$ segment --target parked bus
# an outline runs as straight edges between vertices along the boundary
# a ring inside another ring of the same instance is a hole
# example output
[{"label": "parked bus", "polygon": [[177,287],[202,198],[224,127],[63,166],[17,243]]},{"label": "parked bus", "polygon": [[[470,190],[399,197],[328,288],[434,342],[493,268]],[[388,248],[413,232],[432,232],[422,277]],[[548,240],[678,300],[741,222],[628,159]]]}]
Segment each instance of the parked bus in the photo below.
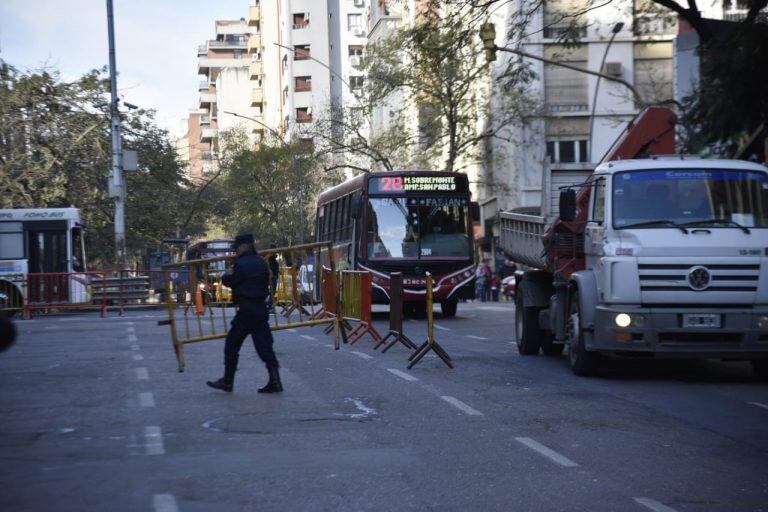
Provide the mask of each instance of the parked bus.
[{"label": "parked bus", "polygon": [[316,221],[317,241],[332,241],[339,268],[370,271],[373,277],[373,303],[389,303],[390,272],[402,272],[405,304],[412,309],[423,309],[425,302],[426,271],[434,277],[434,299],[440,302],[444,316],[455,316],[459,299],[474,298],[475,263],[473,253],[472,210],[468,180],[466,174],[431,171],[399,171],[359,175],[322,193],[318,201]]},{"label": "parked bus", "polygon": [[44,296],[46,300],[60,302],[75,302],[84,296],[86,287],[84,279],[75,276],[56,280],[55,289],[41,289],[54,281],[36,280],[37,286],[24,285],[26,275],[32,273],[74,273],[87,271],[84,237],[84,227],[80,221],[80,210],[75,208],[42,208],[38,209],[0,209],[0,309],[20,308],[25,297],[34,303]]},{"label": "parked bus", "polygon": [[[215,258],[233,255],[236,252],[232,249],[233,239],[215,239],[196,242],[188,247],[186,254],[186,260],[194,260]],[[221,279],[226,271],[226,261],[218,261],[210,262],[205,270],[205,276],[199,274],[198,279],[206,278],[211,289],[211,298],[216,302],[226,302],[231,301],[231,290],[221,284]]]}]

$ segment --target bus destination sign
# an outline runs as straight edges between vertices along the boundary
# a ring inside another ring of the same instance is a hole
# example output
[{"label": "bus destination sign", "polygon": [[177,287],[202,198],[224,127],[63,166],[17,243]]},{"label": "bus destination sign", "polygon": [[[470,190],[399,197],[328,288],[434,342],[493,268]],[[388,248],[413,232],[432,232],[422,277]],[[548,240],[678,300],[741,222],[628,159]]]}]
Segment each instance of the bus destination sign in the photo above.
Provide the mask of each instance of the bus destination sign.
[{"label": "bus destination sign", "polygon": [[408,175],[404,176],[374,176],[369,179],[369,193],[382,194],[397,194],[415,192],[467,192],[467,182],[464,175],[448,176],[429,176]]}]

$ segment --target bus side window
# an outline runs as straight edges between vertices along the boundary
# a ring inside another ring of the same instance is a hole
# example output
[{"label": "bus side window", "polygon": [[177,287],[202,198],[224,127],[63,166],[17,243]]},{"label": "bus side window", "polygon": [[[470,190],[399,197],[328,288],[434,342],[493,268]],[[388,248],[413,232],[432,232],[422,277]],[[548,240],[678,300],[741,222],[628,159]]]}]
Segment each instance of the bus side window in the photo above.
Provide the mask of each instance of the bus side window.
[{"label": "bus side window", "polygon": [[337,201],[332,201],[329,205],[330,209],[330,213],[328,231],[328,239],[333,242],[336,242],[335,233],[337,218]]}]

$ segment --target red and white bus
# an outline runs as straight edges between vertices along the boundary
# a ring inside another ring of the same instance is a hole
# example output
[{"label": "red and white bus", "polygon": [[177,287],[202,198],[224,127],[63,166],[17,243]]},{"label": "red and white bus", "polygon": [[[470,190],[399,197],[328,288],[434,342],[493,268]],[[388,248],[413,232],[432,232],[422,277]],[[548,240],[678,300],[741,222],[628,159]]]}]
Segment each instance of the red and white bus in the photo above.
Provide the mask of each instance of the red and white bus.
[{"label": "red and white bus", "polygon": [[323,192],[318,199],[316,234],[317,241],[332,241],[340,269],[368,270],[372,273],[374,303],[389,303],[390,272],[402,272],[405,304],[414,309],[422,308],[425,303],[425,275],[428,271],[434,278],[434,299],[440,302],[444,316],[455,316],[459,299],[474,298],[475,263],[473,249],[472,208],[468,180],[465,174],[434,171],[399,171],[362,174]]}]

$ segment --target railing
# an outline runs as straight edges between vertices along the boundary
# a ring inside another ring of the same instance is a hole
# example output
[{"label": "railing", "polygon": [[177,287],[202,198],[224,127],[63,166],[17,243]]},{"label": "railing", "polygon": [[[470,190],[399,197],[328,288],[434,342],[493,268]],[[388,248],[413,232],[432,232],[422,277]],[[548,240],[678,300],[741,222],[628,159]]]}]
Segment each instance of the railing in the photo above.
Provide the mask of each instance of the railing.
[{"label": "railing", "polygon": [[226,40],[222,41],[218,40],[211,40],[207,43],[209,47],[246,47],[246,40]]}]

